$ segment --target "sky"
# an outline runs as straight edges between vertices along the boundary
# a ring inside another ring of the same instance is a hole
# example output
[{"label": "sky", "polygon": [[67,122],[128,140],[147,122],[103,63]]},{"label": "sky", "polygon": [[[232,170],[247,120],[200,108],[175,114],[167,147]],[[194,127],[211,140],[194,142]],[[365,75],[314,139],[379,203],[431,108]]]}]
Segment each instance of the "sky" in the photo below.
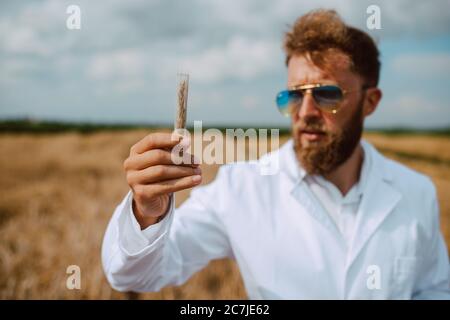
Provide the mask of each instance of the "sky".
[{"label": "sky", "polygon": [[[379,45],[382,65],[380,87],[383,91],[383,98],[376,112],[367,119],[366,126],[375,128],[392,127],[433,128],[450,126],[450,0],[436,0],[431,2],[414,0],[367,1],[363,0],[320,1],[286,0],[184,0],[88,1],[83,0],[7,1],[1,0],[0,5],[0,119],[26,117],[34,119],[115,123],[173,124],[176,101],[177,72],[187,72],[191,75],[188,108],[188,125],[197,120],[203,121],[203,126],[288,126],[290,121],[279,114],[274,103],[276,93],[286,87],[286,70],[282,48],[283,35],[300,15],[317,8],[335,9],[347,23],[368,32]],[[78,5],[81,11],[81,28],[76,30],[67,29],[66,21],[70,15],[66,12],[68,5]],[[366,10],[369,5],[376,5],[380,7],[381,29],[369,30],[366,23],[369,15]]]}]

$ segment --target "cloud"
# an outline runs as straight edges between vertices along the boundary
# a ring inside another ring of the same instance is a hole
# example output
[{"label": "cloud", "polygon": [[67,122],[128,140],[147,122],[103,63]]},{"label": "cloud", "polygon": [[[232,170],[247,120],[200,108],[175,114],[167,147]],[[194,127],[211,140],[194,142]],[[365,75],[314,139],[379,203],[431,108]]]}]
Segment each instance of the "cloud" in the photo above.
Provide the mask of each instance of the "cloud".
[{"label": "cloud", "polygon": [[202,52],[182,59],[180,63],[181,69],[190,72],[195,75],[198,81],[207,82],[218,82],[229,78],[233,79],[238,78],[246,80],[254,78],[264,73],[273,70],[276,65],[276,58],[280,50],[277,44],[267,41],[247,39],[241,36],[234,36],[224,46],[209,48]]},{"label": "cloud", "polygon": [[392,66],[395,71],[408,75],[419,77],[435,77],[450,76],[450,53],[446,52],[432,52],[428,53],[406,53],[395,57],[392,61]]},{"label": "cloud", "polygon": [[145,62],[147,58],[140,50],[132,49],[123,49],[110,52],[105,52],[94,55],[87,68],[87,76],[94,80],[113,80],[119,78],[129,78],[140,77],[144,71]]},{"label": "cloud", "polygon": [[[384,28],[387,34],[395,36],[408,35],[417,37],[439,35],[447,34],[450,29],[450,1],[446,0],[439,0],[434,2],[431,6],[429,2],[421,1],[415,1],[401,0],[399,1],[384,1],[380,2],[382,11],[382,24],[384,22],[383,30]],[[378,1],[374,1],[376,4]]]},{"label": "cloud", "polygon": [[[57,0],[27,1],[0,1],[0,115],[5,114],[6,106],[45,115],[57,110],[61,116],[71,117],[87,109],[86,116],[102,120],[110,106],[116,106],[117,114],[107,114],[122,119],[141,119],[141,111],[148,113],[148,105],[156,106],[151,111],[152,118],[161,121],[171,120],[172,113],[166,110],[172,106],[176,72],[182,69],[191,73],[192,86],[191,103],[199,110],[198,114],[216,122],[248,118],[272,123],[274,114],[263,110],[273,102],[273,92],[284,84],[285,71],[281,43],[283,34],[297,17],[312,9],[320,7],[335,8],[348,23],[366,30],[366,7],[374,3],[381,8],[382,29],[370,32],[378,39],[395,41],[405,36],[416,38],[448,36],[450,28],[450,2],[446,0],[435,0],[432,5],[425,1],[389,0],[318,0],[313,2],[304,0],[249,0],[239,1],[217,0],[144,0],[122,1]],[[385,64],[397,72],[412,78],[442,76],[449,73],[448,51],[437,54],[433,52],[420,55],[412,53],[400,55],[392,62],[388,60]],[[67,5],[76,4],[81,8],[81,30],[66,29]],[[412,101],[398,100],[399,105],[412,105]],[[258,103],[258,114],[252,110]]]},{"label": "cloud", "polygon": [[441,108],[436,104],[431,101],[416,93],[411,92],[409,93],[404,93],[400,96],[395,99],[392,104],[394,108],[398,110],[401,115],[417,115],[425,113],[436,112]]},{"label": "cloud", "polygon": [[202,48],[209,45],[215,46],[226,41],[237,34],[244,34],[274,41],[280,41],[280,37],[288,24],[300,15],[316,7],[335,8],[351,24],[366,29],[366,8],[373,3],[381,7],[382,30],[372,32],[377,36],[387,37],[408,34],[415,36],[425,35],[430,36],[444,34],[450,29],[450,2],[446,0],[435,0],[432,5],[424,1],[390,0],[339,1],[329,0],[319,0],[314,2],[298,0],[282,0],[275,2],[267,0],[230,1],[224,0],[211,1],[203,0],[179,1],[174,0],[158,1],[126,1],[113,0],[98,2],[83,0],[76,1],[82,12],[82,30],[78,32],[70,32],[65,28],[66,8],[73,1],[65,0],[49,0],[33,2],[20,1],[15,5],[7,5],[0,16],[0,38],[4,51],[42,54],[57,53],[74,50],[110,50],[121,46],[130,47],[149,42],[155,43],[176,41],[187,44],[194,43]]},{"label": "cloud", "polygon": [[241,99],[241,103],[244,109],[255,109],[257,108],[259,103],[260,103],[258,97],[256,96],[250,95],[246,95]]},{"label": "cloud", "polygon": [[64,52],[67,44],[65,40],[60,38],[62,27],[60,26],[65,26],[65,9],[64,3],[54,0],[40,2],[33,2],[23,6],[15,15],[6,15],[0,18],[0,52],[4,53],[28,55],[43,56],[48,56],[52,53]]},{"label": "cloud", "polygon": [[414,126],[420,128],[441,127],[450,125],[450,112],[448,108],[448,103],[436,97],[429,98],[426,93],[410,92],[402,92],[397,96],[382,102],[382,106],[375,112],[374,116],[369,118],[368,125],[374,127]]}]

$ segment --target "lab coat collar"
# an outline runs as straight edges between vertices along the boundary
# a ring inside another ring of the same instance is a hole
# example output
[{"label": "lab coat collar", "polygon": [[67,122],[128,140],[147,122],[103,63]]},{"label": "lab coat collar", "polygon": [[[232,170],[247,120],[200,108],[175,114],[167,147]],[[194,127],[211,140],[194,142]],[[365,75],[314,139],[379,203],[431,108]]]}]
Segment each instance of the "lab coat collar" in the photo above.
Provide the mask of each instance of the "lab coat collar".
[{"label": "lab coat collar", "polygon": [[[364,149],[366,156],[370,157],[371,161],[370,169],[365,178],[363,193],[357,215],[354,236],[351,242],[348,254],[347,267],[350,268],[352,264],[373,234],[392,211],[402,197],[401,193],[391,183],[393,179],[386,160],[370,143],[362,139],[361,144]],[[300,165],[296,157],[292,138],[280,149],[280,166],[281,172],[284,176],[283,182],[286,188],[290,193],[306,211],[314,216],[320,222],[334,233],[339,234],[327,213],[317,205],[308,189],[302,181],[306,175],[305,171]]]},{"label": "lab coat collar", "polygon": [[[289,185],[293,188],[302,180],[304,179],[307,174],[303,167],[299,163],[295,153],[293,139],[291,138],[280,148],[280,167],[281,171],[289,181]],[[371,159],[370,171],[361,175],[361,177],[369,179],[373,172],[376,172],[379,178],[387,182],[392,181],[392,174],[385,165],[386,159],[369,143],[365,139],[361,139],[361,143],[366,157]]]},{"label": "lab coat collar", "polygon": [[[314,183],[318,184],[329,191],[332,196],[334,197],[334,201],[339,202],[343,204],[349,204],[359,202],[364,191],[370,170],[371,162],[371,153],[362,146],[362,153],[363,159],[359,179],[350,189],[344,196],[333,183],[327,180],[321,175],[315,175],[309,176],[310,182],[307,184]],[[308,175],[304,178],[308,181]]]}]

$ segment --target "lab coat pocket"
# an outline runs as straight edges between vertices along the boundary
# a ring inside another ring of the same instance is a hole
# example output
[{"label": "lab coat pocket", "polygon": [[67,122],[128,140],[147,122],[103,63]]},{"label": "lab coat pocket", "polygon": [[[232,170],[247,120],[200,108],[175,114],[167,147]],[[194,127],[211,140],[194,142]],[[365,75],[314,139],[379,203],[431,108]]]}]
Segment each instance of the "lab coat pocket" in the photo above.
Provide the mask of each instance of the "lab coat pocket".
[{"label": "lab coat pocket", "polygon": [[420,258],[413,256],[397,256],[395,259],[393,277],[393,285],[394,289],[392,299],[410,299],[413,293],[414,285],[420,261]]}]

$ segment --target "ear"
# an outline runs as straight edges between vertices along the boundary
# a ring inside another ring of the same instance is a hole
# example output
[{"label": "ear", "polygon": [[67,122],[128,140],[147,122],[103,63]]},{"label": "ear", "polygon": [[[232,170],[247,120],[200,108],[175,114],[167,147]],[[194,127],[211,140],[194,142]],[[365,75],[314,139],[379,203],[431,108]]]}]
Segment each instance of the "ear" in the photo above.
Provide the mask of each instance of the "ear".
[{"label": "ear", "polygon": [[363,110],[364,117],[366,117],[373,113],[378,105],[378,104],[382,97],[382,92],[379,88],[375,87],[374,88],[370,88],[366,89]]}]

